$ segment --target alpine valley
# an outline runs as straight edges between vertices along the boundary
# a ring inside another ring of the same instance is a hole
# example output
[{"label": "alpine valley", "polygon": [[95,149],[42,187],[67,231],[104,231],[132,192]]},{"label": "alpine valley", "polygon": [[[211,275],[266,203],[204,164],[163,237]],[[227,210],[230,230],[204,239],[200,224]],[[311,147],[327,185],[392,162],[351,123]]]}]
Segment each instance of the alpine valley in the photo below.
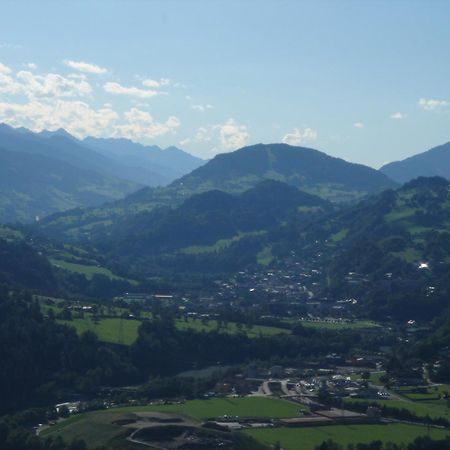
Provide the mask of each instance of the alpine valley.
[{"label": "alpine valley", "polygon": [[3,125],[0,129],[0,343],[0,386],[0,413],[10,415],[0,421],[0,447],[10,450],[59,450],[164,448],[289,449],[341,449],[334,441],[357,445],[358,449],[422,450],[448,448],[448,390],[450,386],[450,175],[439,168],[450,154],[449,144],[378,170],[329,156],[319,150],[276,143],[253,145],[203,161],[172,146],[164,150],[123,139],[75,138],[63,130],[36,133]]}]

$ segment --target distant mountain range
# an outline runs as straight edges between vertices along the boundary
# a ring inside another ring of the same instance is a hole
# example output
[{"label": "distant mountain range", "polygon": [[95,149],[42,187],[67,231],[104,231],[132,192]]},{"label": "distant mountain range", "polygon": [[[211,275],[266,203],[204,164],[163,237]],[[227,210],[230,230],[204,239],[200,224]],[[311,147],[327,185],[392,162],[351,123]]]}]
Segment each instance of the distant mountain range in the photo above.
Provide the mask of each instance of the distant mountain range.
[{"label": "distant mountain range", "polygon": [[157,146],[144,146],[126,139],[104,139],[88,137],[82,141],[84,145],[91,148],[109,158],[112,158],[124,167],[140,168],[141,170],[156,174],[161,178],[161,183],[148,182],[141,178],[133,180],[147,185],[166,184],[190,172],[205,163],[205,161],[173,146],[169,147],[164,150]]},{"label": "distant mountain range", "polygon": [[[45,131],[34,133],[24,128],[16,129],[4,124],[0,124],[0,174],[0,222],[19,221],[27,222],[34,220],[36,216],[43,216],[73,208],[95,206],[118,199],[145,186],[153,186],[164,185],[204,163],[204,161],[173,147],[163,150],[156,146],[145,147],[123,139],[111,139],[105,140],[90,138],[82,142],[63,130],[53,132]],[[125,156],[128,151],[131,156],[128,160]]]},{"label": "distant mountain range", "polygon": [[424,152],[405,159],[401,161],[392,162],[383,166],[380,171],[397,182],[402,184],[421,176],[425,177],[440,176],[450,180],[450,142],[436,147]]},{"label": "distant mountain range", "polygon": [[96,234],[108,233],[111,223],[121,221],[124,216],[132,216],[141,214],[162,206],[175,207],[181,204],[189,197],[212,190],[218,190],[230,193],[241,193],[254,187],[266,180],[274,180],[285,183],[312,195],[316,195],[325,200],[340,203],[358,200],[365,196],[396,186],[394,182],[376,170],[362,165],[349,163],[341,159],[331,157],[322,152],[316,150],[284,144],[273,144],[267,145],[259,144],[254,146],[246,147],[231,153],[218,155],[207,163],[181,178],[162,188],[145,188],[128,196],[122,200],[97,209],[71,211],[48,219],[42,224],[44,228],[60,235],[70,235],[72,239],[92,239]]}]

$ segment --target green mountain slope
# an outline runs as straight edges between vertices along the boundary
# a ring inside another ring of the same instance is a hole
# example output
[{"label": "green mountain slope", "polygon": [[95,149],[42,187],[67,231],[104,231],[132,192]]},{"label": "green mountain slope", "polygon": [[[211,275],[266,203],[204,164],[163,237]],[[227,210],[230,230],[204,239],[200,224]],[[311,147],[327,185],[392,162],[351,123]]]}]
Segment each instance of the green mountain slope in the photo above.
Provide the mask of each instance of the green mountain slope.
[{"label": "green mountain slope", "polygon": [[324,292],[335,298],[345,298],[354,297],[361,301],[365,311],[380,319],[384,319],[388,316],[405,319],[417,319],[431,318],[449,306],[450,280],[448,276],[450,265],[450,193],[448,180],[436,177],[415,179],[396,191],[387,191],[358,205],[329,216],[324,220],[306,228],[298,229],[295,239],[297,251],[304,255],[323,255],[321,264],[324,269]]},{"label": "green mountain slope", "polygon": [[395,186],[395,183],[374,169],[358,164],[349,163],[341,159],[332,157],[322,152],[308,148],[296,147],[285,144],[260,144],[243,148],[232,153],[220,154],[206,164],[172,184],[185,193],[206,191],[212,189],[218,189],[230,192],[241,192],[253,186],[263,179],[273,179],[285,182],[308,192],[329,200],[339,202],[352,200],[360,198],[367,194],[381,191]]},{"label": "green mountain slope", "polygon": [[[91,233],[91,243],[110,259],[138,271],[140,275],[152,273],[163,260],[170,260],[182,270],[188,270],[193,267],[185,261],[191,258],[200,260],[202,254],[209,260],[211,255],[216,255],[219,261],[222,253],[228,251],[241,240],[252,237],[262,239],[269,230],[276,228],[291,218],[305,222],[332,209],[331,204],[315,196],[310,195],[284,183],[268,180],[239,195],[231,194],[215,190],[192,196],[177,208],[161,208],[131,216],[126,216],[107,228],[107,233]],[[250,260],[255,260],[256,251],[249,251],[246,257]],[[208,271],[212,268],[206,265],[202,268]]]},{"label": "green mountain slope", "polygon": [[192,195],[213,190],[219,190],[232,193],[241,193],[255,186],[265,180],[274,180],[281,181],[307,192],[334,202],[351,201],[396,185],[384,175],[375,170],[365,166],[350,163],[315,150],[281,144],[266,145],[260,144],[241,149],[231,153],[219,155],[204,165],[166,187],[153,189],[147,188],[132,194],[123,200],[100,208],[73,211],[52,217],[43,223],[42,228],[45,232],[56,236],[78,240],[90,240],[93,234],[109,232],[108,228],[114,222],[121,221],[124,216],[131,216],[163,206],[178,206]]}]

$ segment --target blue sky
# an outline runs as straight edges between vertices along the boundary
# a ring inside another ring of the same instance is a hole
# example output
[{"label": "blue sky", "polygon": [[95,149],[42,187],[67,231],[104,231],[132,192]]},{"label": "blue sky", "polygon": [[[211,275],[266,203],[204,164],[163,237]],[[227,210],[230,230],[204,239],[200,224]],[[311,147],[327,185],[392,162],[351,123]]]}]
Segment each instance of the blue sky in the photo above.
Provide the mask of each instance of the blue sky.
[{"label": "blue sky", "polygon": [[406,157],[450,140],[450,1],[428,1],[232,1],[181,1],[7,1],[2,2],[0,21],[0,119],[15,126],[25,126],[35,130],[64,127],[78,137],[87,135],[125,137],[141,142],[163,146],[176,145],[205,158],[249,144],[281,141],[320,149],[331,155],[377,167],[386,162]]}]

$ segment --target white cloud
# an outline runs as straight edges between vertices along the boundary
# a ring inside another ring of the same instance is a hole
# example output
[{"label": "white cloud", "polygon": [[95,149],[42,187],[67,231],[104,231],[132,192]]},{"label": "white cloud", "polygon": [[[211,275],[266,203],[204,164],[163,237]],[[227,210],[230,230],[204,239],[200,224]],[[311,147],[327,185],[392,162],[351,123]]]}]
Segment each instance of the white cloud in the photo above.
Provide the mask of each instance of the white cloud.
[{"label": "white cloud", "polygon": [[154,90],[146,90],[135,87],[129,87],[123,86],[116,82],[108,82],[103,85],[103,88],[106,92],[114,94],[125,95],[141,98],[148,98],[153,97],[161,93]]},{"label": "white cloud", "polygon": [[220,150],[228,151],[237,149],[242,147],[246,145],[249,138],[249,134],[245,125],[241,125],[237,124],[233,118],[229,118],[224,124],[215,125],[214,128],[219,131]]},{"label": "white cloud", "polygon": [[76,137],[81,138],[89,135],[98,137],[103,135],[119,117],[117,113],[110,108],[101,108],[97,110],[90,107],[87,103],[74,100],[69,101],[60,99],[50,101],[45,99],[41,100],[34,99],[27,103],[12,103],[0,102],[0,121],[5,122],[15,127],[24,126],[34,131],[49,130],[55,130],[60,128],[64,128]]},{"label": "white cloud", "polygon": [[91,94],[92,88],[86,80],[77,76],[72,76],[64,77],[58,74],[50,73],[43,75],[37,75],[29,71],[20,71],[14,75],[9,67],[2,64],[0,66],[0,93],[7,94],[22,94],[29,98],[40,97],[66,97],[85,96]]},{"label": "white cloud", "polygon": [[360,122],[357,122],[353,124],[354,127],[360,129],[364,127],[364,124]]},{"label": "white cloud", "polygon": [[23,126],[33,131],[65,129],[77,138],[83,138],[87,136],[104,137],[123,137],[139,141],[147,140],[170,133],[174,133],[180,125],[180,120],[174,116],[169,116],[165,122],[157,122],[150,113],[134,108],[125,112],[122,116],[108,105],[95,109],[83,101],[58,99],[52,102],[47,99],[34,99],[27,103],[14,103],[0,102],[0,121],[15,127]]},{"label": "white cloud", "polygon": [[398,120],[404,119],[406,117],[405,114],[404,114],[400,112],[396,112],[390,115],[390,117],[391,119]]},{"label": "white cloud", "polygon": [[232,151],[247,145],[250,135],[248,131],[247,126],[236,123],[235,119],[231,118],[224,123],[205,126],[198,128],[193,138],[184,140],[183,145],[190,143],[211,143],[210,152],[214,154],[224,152]]},{"label": "white cloud", "polygon": [[188,145],[191,141],[190,137],[179,141],[179,145],[182,146]]},{"label": "white cloud", "polygon": [[17,73],[16,77],[20,85],[20,91],[29,97],[37,97],[41,96],[52,97],[67,97],[84,96],[92,93],[92,86],[82,77],[72,76],[64,77],[58,74],[50,73],[43,75],[36,75],[28,71],[21,71]]},{"label": "white cloud", "polygon": [[[33,72],[38,67],[33,63],[24,64],[29,70],[22,70],[16,73],[7,65],[0,63],[0,96],[0,117],[0,121],[15,127],[25,127],[35,131],[48,130],[65,129],[78,138],[82,138],[89,135],[99,137],[125,137],[140,141],[145,141],[170,133],[175,133],[180,126],[180,118],[169,114],[164,121],[157,121],[147,110],[147,106],[134,107],[124,112],[116,111],[106,98],[101,107],[93,107],[90,103],[94,94],[103,88],[106,92],[134,97],[132,101],[140,103],[145,99],[166,93],[158,90],[124,86],[116,82],[109,82],[99,86],[96,92],[88,81],[86,74],[81,72],[104,73],[94,68],[99,66],[86,67],[87,63],[77,63],[70,61],[68,65],[81,71],[64,76],[54,73],[37,74]],[[166,86],[171,83],[169,79],[163,78],[157,82],[159,87]]]},{"label": "white cloud", "polygon": [[12,72],[10,68],[7,66],[1,63],[0,64],[0,73],[6,74],[10,74]]},{"label": "white cloud", "polygon": [[22,88],[19,82],[16,81],[13,77],[12,72],[10,68],[0,63],[0,94],[16,94],[20,92]]},{"label": "white cloud", "polygon": [[81,72],[97,74],[103,74],[107,72],[107,69],[94,64],[89,63],[81,61],[65,60],[64,63],[65,65]]},{"label": "white cloud", "polygon": [[193,139],[197,142],[207,142],[212,140],[212,133],[213,127],[200,127],[197,131]]},{"label": "white cloud", "polygon": [[213,108],[213,106],[209,104],[194,104],[190,106],[192,107],[191,108],[196,111],[200,112],[204,112]]},{"label": "white cloud", "polygon": [[174,116],[170,116],[164,123],[156,122],[150,113],[132,107],[130,110],[124,113],[125,123],[116,125],[113,128],[113,136],[118,137],[125,137],[125,138],[138,140],[144,138],[150,139],[175,131],[180,125],[180,120]]},{"label": "white cloud", "polygon": [[433,99],[429,99],[421,98],[418,102],[419,107],[427,111],[430,111],[438,109],[444,107],[448,106],[449,102],[445,100]]},{"label": "white cloud", "polygon": [[299,145],[308,141],[315,141],[317,138],[317,131],[313,129],[308,127],[308,128],[301,129],[295,128],[292,133],[288,133],[283,137],[282,142],[291,145]]},{"label": "white cloud", "polygon": [[164,78],[159,79],[161,80],[146,79],[142,81],[142,84],[147,87],[152,88],[159,88],[161,87],[170,85],[171,83],[170,79]]}]

